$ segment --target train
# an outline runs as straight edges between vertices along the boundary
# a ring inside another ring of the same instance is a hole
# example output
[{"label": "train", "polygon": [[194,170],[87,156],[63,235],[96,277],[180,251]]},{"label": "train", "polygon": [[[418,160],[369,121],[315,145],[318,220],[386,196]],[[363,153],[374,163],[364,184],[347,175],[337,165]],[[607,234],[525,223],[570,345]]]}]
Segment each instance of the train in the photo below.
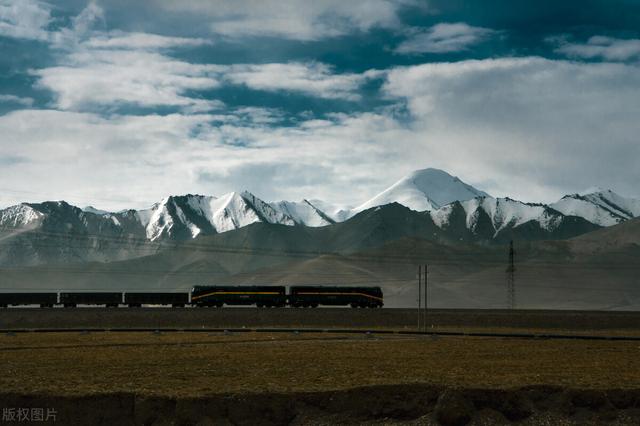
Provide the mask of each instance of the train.
[{"label": "train", "polygon": [[254,306],[261,308],[281,307],[304,308],[315,308],[319,306],[350,306],[354,308],[381,308],[384,304],[383,293],[381,287],[313,286],[292,286],[288,287],[271,285],[255,286],[243,286],[197,285],[188,292],[144,292],[134,291],[102,292],[80,291],[69,292],[65,291],[53,292],[0,292],[0,308],[6,308],[10,306],[39,306],[43,308],[51,308],[57,306],[72,308],[79,306],[102,306],[114,308],[122,306],[133,308],[145,305],[160,305],[176,307],[184,307],[188,306],[199,307]]}]

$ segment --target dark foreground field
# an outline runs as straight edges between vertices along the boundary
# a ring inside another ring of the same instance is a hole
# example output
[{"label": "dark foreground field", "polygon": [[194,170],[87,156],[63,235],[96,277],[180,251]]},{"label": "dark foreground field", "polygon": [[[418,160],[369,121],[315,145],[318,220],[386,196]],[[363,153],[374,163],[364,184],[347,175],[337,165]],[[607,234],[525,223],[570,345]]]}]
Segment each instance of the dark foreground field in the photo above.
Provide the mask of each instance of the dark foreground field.
[{"label": "dark foreground field", "polygon": [[396,424],[508,424],[516,421],[520,424],[640,424],[640,346],[638,342],[412,336],[326,333],[128,333],[28,333],[0,334],[1,408],[54,408],[57,424]]},{"label": "dark foreground field", "polygon": [[[417,314],[415,309],[361,309],[339,308],[297,309],[290,308],[268,309],[246,308],[225,308],[220,309],[210,308],[57,308],[50,309],[30,308],[0,309],[0,330],[14,329],[115,328],[219,328],[294,327],[414,330],[417,326]],[[633,334],[640,332],[640,312],[606,311],[506,310],[459,310],[429,309],[427,323],[429,328],[440,329],[531,329],[558,332],[577,332],[586,333],[594,331]]]}]

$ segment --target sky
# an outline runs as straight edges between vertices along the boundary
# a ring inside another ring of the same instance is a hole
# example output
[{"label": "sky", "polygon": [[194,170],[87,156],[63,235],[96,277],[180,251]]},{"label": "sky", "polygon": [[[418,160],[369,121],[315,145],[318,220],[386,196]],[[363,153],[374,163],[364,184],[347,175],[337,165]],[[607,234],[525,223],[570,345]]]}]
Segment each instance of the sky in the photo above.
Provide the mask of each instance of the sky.
[{"label": "sky", "polygon": [[168,195],[194,193],[212,195],[247,190],[267,201],[317,199],[340,205],[358,205],[417,168],[438,167],[495,196],[505,196],[529,202],[550,202],[593,186],[612,189],[622,195],[640,197],[640,2],[633,0],[572,1],[454,0],[183,0],[150,0],[135,2],[120,0],[0,0],[0,207],[27,201],[61,200],[112,210],[147,207]]}]

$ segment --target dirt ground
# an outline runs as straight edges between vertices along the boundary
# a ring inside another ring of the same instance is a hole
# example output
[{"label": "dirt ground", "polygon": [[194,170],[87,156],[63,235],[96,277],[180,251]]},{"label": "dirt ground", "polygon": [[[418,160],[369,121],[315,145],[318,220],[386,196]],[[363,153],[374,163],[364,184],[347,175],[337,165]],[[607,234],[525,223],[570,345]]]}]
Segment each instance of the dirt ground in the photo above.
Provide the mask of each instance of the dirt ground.
[{"label": "dirt ground", "polygon": [[[278,309],[235,308],[226,307],[222,309],[186,308],[141,308],[135,309],[121,308],[115,309],[95,308],[55,309],[23,308],[0,309],[0,329],[81,328],[126,328],[130,327],[149,328],[202,328],[281,327],[347,328],[383,328],[413,330],[417,327],[417,313],[415,309],[361,309],[339,308],[297,309],[286,308]],[[443,310],[429,309],[427,323],[435,328],[463,327],[468,328],[513,328],[544,329],[550,332],[582,332],[622,330],[626,333],[640,333],[640,312],[608,311],[496,310]]]},{"label": "dirt ground", "polygon": [[[249,424],[258,417],[266,424],[315,424],[353,423],[358,424],[410,422],[417,424],[466,424],[436,420],[443,407],[460,405],[455,411],[469,411],[471,424],[493,424],[523,417],[530,424],[606,424],[637,424],[640,419],[640,342],[592,341],[458,337],[433,337],[288,333],[137,333],[7,333],[0,335],[0,406],[56,404],[71,424],[81,424],[83,415],[101,415],[105,425],[115,420],[110,417],[120,412],[119,423],[148,424]],[[238,406],[249,407],[244,419],[228,410]]]},{"label": "dirt ground", "polygon": [[272,333],[159,333],[29,333],[0,336],[0,373],[4,391],[47,392],[64,395],[106,392],[133,392],[148,395],[191,396],[233,392],[291,392],[345,389],[359,386],[406,383],[421,383],[459,387],[505,388],[533,385],[555,385],[590,389],[623,388],[640,388],[640,342],[627,342],[477,338],[443,338],[363,335]]}]

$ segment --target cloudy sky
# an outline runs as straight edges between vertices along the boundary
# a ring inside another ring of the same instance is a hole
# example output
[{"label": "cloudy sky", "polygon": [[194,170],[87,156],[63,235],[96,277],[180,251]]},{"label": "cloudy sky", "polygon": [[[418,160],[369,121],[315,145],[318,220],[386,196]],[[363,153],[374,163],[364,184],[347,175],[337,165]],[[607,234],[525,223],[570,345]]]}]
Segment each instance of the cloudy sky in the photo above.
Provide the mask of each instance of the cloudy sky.
[{"label": "cloudy sky", "polygon": [[135,2],[120,0],[0,0],[0,207],[23,201],[58,199],[110,209],[147,206],[169,194],[200,193],[214,195],[247,189],[265,200],[316,198],[339,204],[359,204],[414,169],[439,167],[496,196],[509,196],[526,201],[550,201],[595,185],[613,189],[626,196],[640,196],[640,2],[629,0],[515,2],[511,0],[313,0],[150,0]]}]

